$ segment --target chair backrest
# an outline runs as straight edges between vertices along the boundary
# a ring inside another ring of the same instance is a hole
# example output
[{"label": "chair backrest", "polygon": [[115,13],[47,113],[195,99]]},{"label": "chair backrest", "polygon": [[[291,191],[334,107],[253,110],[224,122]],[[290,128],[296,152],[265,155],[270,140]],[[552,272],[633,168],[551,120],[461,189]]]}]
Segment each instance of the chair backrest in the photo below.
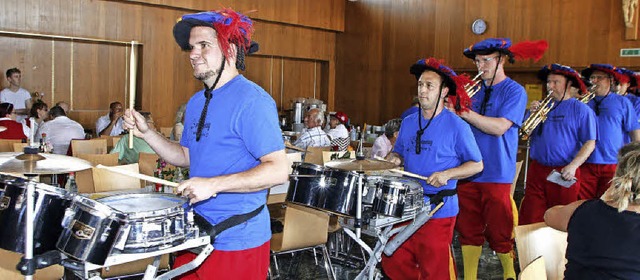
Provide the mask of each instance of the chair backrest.
[{"label": "chair backrest", "polygon": [[27,143],[13,143],[13,152],[23,152],[25,147],[29,144]]},{"label": "chair backrest", "polygon": [[173,127],[160,127],[160,133],[167,138],[170,138]]},{"label": "chair backrest", "polygon": [[327,147],[308,147],[306,152],[304,156],[304,162],[311,163],[319,165],[323,165],[323,155],[322,151],[330,151],[332,147],[328,146],[325,146]]},{"label": "chair backrest", "polygon": [[103,138],[95,138],[97,139],[83,140],[79,140],[77,139],[71,140],[72,155],[75,156],[78,154],[107,154],[107,139]]},{"label": "chair backrest", "polygon": [[511,185],[511,191],[510,189],[511,197],[513,197],[514,193],[521,170],[522,169],[523,161],[517,161],[516,164],[516,168],[515,177]]},{"label": "chair backrest", "polygon": [[519,280],[547,280],[544,257],[540,256],[530,263],[523,269],[518,277]]},{"label": "chair backrest", "polygon": [[545,257],[546,275],[549,280],[563,279],[566,261],[565,255],[567,244],[567,233],[550,228],[544,222],[527,225],[517,226],[515,229],[515,238],[521,270],[528,264],[540,256]]},{"label": "chair backrest", "polygon": [[21,140],[7,139],[0,139],[0,152],[14,152],[14,148],[13,144],[16,143],[21,143]]},{"label": "chair backrest", "polygon": [[157,166],[157,161],[159,157],[157,154],[145,153],[139,153],[139,159],[138,163],[139,165],[140,173],[145,175],[154,176],[154,171],[156,170]]},{"label": "chair backrest", "polygon": [[[140,189],[143,185],[139,179],[117,173],[104,169],[92,167],[91,169],[82,171],[76,173],[76,182],[78,186],[78,193],[92,193],[132,189]],[[137,163],[133,164],[114,166],[117,168],[137,173],[139,172],[139,167]]]},{"label": "chair backrest", "polygon": [[110,151],[121,138],[123,136],[117,135],[119,136],[114,136],[102,135],[97,139],[106,139],[107,141],[107,150]]},{"label": "chair backrest", "polygon": [[98,166],[96,165],[101,164],[107,166],[114,166],[118,165],[118,163],[119,153],[114,153],[112,154],[76,154],[76,157],[89,161],[93,166]]},{"label": "chair backrest", "polygon": [[278,220],[283,223],[283,228],[282,232],[272,234],[271,245],[271,250],[277,252],[295,249],[300,249],[319,245],[327,242],[327,234],[329,217],[327,213],[306,207],[288,203],[286,204],[274,204],[268,205],[272,218]]}]

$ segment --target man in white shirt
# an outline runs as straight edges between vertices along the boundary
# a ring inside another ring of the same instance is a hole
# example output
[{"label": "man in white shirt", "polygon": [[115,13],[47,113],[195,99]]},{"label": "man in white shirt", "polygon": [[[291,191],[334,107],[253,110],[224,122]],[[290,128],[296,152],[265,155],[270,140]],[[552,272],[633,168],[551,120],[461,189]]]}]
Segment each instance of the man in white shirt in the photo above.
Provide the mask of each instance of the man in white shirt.
[{"label": "man in white shirt", "polygon": [[339,111],[330,115],[330,122],[329,120],[330,129],[327,133],[328,137],[332,140],[340,138],[349,138],[349,133],[345,125],[348,121],[348,116],[343,112]]},{"label": "man in white shirt", "polygon": [[53,147],[53,153],[58,154],[66,154],[72,139],[84,139],[85,137],[84,128],[79,123],[68,118],[63,109],[59,106],[54,106],[49,111],[49,115],[52,120],[45,122],[40,126],[36,135],[36,139],[39,143],[43,133],[46,135],[46,141],[50,143]]},{"label": "man in white shirt", "polygon": [[115,136],[119,135],[124,131],[122,125],[123,107],[120,102],[112,102],[110,105],[110,112],[106,115],[99,118],[96,123],[96,133],[99,138],[102,135]]},{"label": "man in white shirt", "polygon": [[315,147],[330,146],[330,141],[325,132],[321,128],[323,124],[324,120],[321,110],[315,108],[308,111],[305,115],[304,121],[306,128],[299,136],[297,140],[293,144],[298,147],[305,149],[309,147]]},{"label": "man in white shirt", "polygon": [[0,102],[5,102],[13,104],[15,112],[18,115],[16,119],[17,122],[23,122],[27,117],[31,104],[31,94],[26,90],[20,87],[21,81],[21,73],[19,69],[15,68],[11,68],[6,71],[6,79],[10,86],[0,91]]}]

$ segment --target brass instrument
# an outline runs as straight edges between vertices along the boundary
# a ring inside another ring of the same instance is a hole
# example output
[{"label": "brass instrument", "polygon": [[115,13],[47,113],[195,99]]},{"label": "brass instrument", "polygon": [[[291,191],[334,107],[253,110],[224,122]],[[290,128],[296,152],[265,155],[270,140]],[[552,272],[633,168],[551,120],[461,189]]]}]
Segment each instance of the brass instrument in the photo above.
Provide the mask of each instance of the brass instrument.
[{"label": "brass instrument", "polygon": [[579,100],[585,104],[592,100],[595,96],[595,93],[596,85],[592,85],[588,90],[587,93],[582,96],[579,97]]},{"label": "brass instrument", "polygon": [[520,131],[520,136],[523,140],[527,140],[530,136],[533,131],[538,125],[542,123],[547,119],[547,115],[552,108],[553,102],[552,95],[549,93],[541,102],[539,106],[537,111],[533,113],[524,121]]},{"label": "brass instrument", "polygon": [[483,71],[479,71],[479,72],[472,80],[472,82],[464,86],[464,88],[470,98],[474,96],[480,89],[479,83],[483,80],[479,78],[484,73]]}]

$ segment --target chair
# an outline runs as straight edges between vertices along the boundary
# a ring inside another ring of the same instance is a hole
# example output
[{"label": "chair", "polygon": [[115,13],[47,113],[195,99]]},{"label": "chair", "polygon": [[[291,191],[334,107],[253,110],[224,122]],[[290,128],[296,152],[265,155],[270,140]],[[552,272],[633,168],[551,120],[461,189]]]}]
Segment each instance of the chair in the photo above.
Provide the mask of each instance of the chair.
[{"label": "chair", "polygon": [[170,138],[173,128],[174,127],[160,127],[160,133],[167,138]]},{"label": "chair", "polygon": [[[277,256],[282,254],[293,253],[305,250],[313,250],[315,258],[316,249],[320,249],[324,260],[324,266],[329,279],[335,279],[335,274],[332,267],[327,248],[326,248],[328,224],[329,218],[327,213],[294,204],[282,203],[268,205],[268,207],[272,218],[281,222],[283,226],[282,232],[272,233],[271,244],[271,255],[276,272],[276,275],[269,278],[275,278],[279,277],[279,270]],[[270,275],[272,275],[270,267]]]},{"label": "chair", "polygon": [[72,156],[76,156],[78,154],[107,154],[107,139],[103,138],[98,138],[96,139],[84,140],[72,139],[71,142]]},{"label": "chair", "polygon": [[[76,182],[78,186],[78,193],[92,193],[131,189],[138,189],[142,187],[141,181],[139,179],[117,173],[112,172],[108,170],[94,167],[88,170],[84,170],[76,173]],[[137,173],[139,169],[138,164],[134,164],[115,166],[117,168]]]},{"label": "chair", "polygon": [[544,222],[519,226],[515,227],[515,237],[521,271],[525,265],[529,264],[538,257],[543,256],[545,260],[546,274],[549,280],[563,279],[566,261],[565,255],[567,244],[567,233],[556,230],[548,227]]},{"label": "chair", "polygon": [[0,139],[0,152],[14,152],[14,149],[13,144],[16,143],[21,143],[22,140],[6,139]]},{"label": "chair", "polygon": [[537,258],[523,269],[522,270],[518,278],[521,280],[546,280],[547,278],[544,258],[545,257],[541,256]]},{"label": "chair", "polygon": [[304,162],[311,163],[319,165],[323,165],[323,151],[330,151],[331,147],[329,146],[325,146],[327,147],[308,147],[306,152],[304,156]]},{"label": "chair", "polygon": [[103,135],[98,138],[99,139],[106,139],[107,141],[107,151],[110,151],[121,138],[123,136],[111,136]]},{"label": "chair", "polygon": [[[20,254],[2,249],[0,249],[0,275],[3,280],[20,280],[25,278],[16,268],[16,264],[21,260],[22,255]],[[44,280],[57,280],[62,279],[64,272],[64,268],[59,265],[55,265],[48,267],[41,270],[37,270],[33,278],[33,279]]]},{"label": "chair", "polygon": [[28,143],[13,143],[13,152],[22,152],[24,151],[24,147],[28,146]]},{"label": "chair", "polygon": [[118,163],[119,153],[115,153],[111,154],[76,154],[76,157],[82,159],[89,161],[93,166],[98,166],[96,165],[101,164],[107,166],[114,166],[118,165]]},{"label": "chair", "polygon": [[157,161],[160,157],[156,154],[146,153],[139,153],[139,159],[138,163],[139,165],[140,173],[145,175],[154,176],[154,173],[157,168]]}]

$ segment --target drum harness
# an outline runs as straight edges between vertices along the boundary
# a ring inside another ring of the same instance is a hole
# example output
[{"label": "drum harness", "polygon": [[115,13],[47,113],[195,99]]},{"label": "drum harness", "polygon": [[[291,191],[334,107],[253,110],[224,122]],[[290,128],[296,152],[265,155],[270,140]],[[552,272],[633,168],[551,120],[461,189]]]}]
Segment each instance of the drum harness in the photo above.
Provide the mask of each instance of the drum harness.
[{"label": "drum harness", "polygon": [[457,190],[455,189],[447,189],[449,190],[444,190],[440,191],[435,194],[424,194],[424,196],[429,197],[431,205],[432,204],[433,204],[437,205],[441,203],[445,197],[447,197],[452,196],[457,194]]}]

